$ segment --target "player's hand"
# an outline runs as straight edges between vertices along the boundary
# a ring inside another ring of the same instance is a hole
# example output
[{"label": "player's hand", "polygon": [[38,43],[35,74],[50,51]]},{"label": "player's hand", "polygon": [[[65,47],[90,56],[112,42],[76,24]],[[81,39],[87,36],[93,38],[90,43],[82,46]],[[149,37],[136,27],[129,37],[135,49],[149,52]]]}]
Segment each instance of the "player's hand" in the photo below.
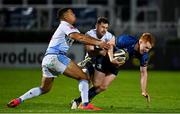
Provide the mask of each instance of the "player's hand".
[{"label": "player's hand", "polygon": [[106,44],[108,43],[102,41],[99,46],[101,48],[107,49],[107,51],[110,47],[110,44]]},{"label": "player's hand", "polygon": [[120,61],[118,59],[114,58],[115,59],[112,59],[111,63],[115,65],[117,65],[117,67],[119,67],[125,63],[125,61],[124,60]]},{"label": "player's hand", "polygon": [[149,104],[150,101],[150,95],[146,92],[142,92],[142,96],[144,96]]},{"label": "player's hand", "polygon": [[100,51],[100,53],[102,56],[106,56],[107,52],[107,50],[103,49]]}]

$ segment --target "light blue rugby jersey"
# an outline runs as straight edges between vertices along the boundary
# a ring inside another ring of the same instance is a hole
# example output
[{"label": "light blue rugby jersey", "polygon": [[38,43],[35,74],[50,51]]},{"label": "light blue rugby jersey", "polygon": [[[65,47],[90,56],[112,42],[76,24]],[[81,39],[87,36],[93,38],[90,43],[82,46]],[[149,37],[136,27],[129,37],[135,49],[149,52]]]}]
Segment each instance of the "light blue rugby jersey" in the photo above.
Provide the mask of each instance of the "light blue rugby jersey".
[{"label": "light blue rugby jersey", "polygon": [[73,44],[74,40],[70,38],[66,37],[71,33],[76,32],[80,33],[79,30],[72,25],[65,21],[61,21],[58,27],[53,35],[51,39],[48,47],[46,51],[46,54],[52,54],[67,53],[67,52],[72,44]]}]

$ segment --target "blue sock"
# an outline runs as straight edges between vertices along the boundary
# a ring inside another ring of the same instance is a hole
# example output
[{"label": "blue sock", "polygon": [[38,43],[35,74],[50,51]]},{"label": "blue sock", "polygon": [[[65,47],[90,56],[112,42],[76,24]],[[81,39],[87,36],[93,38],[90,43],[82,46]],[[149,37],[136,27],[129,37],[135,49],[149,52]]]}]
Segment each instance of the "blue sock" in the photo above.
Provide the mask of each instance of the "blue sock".
[{"label": "blue sock", "polygon": [[89,103],[90,102],[87,102],[83,103],[83,106],[87,106]]}]

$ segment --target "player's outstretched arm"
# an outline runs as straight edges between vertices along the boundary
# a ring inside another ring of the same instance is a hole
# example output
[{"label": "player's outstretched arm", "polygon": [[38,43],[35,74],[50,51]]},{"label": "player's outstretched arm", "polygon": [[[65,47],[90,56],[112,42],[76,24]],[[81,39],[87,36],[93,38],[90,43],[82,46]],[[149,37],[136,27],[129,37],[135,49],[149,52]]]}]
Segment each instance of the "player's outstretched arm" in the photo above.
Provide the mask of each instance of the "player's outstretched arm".
[{"label": "player's outstretched arm", "polygon": [[113,49],[115,45],[115,37],[113,36],[110,41],[106,42],[109,44],[110,44],[110,49],[108,49],[108,55],[110,62],[119,66],[121,65],[121,62],[120,62],[114,58],[113,53],[114,55],[113,50]]},{"label": "player's outstretched arm", "polygon": [[113,37],[109,42],[108,40],[108,44],[110,44],[110,49],[108,51],[108,55],[110,62],[116,65],[118,66],[116,67],[118,67],[124,64],[126,62],[124,60],[120,61],[117,60],[117,58],[114,58],[114,54],[113,51],[114,53],[113,49],[115,45],[115,38],[113,35]]},{"label": "player's outstretched arm", "polygon": [[141,77],[140,81],[141,85],[141,90],[142,94],[141,92],[142,96],[143,96],[148,99],[146,100],[149,102],[150,102],[150,98],[149,93],[148,95],[146,88],[147,90],[147,77],[148,79],[147,67],[140,66],[140,71]]},{"label": "player's outstretched arm", "polygon": [[111,45],[111,47],[108,51],[108,56],[111,63],[117,65],[117,67],[119,67],[125,63],[125,60],[119,61],[118,58],[114,58],[113,47],[113,45]]},{"label": "player's outstretched arm", "polygon": [[68,36],[71,38],[79,41],[86,44],[99,46],[101,48],[109,49],[110,47],[110,45],[98,39],[94,38],[90,36],[85,35],[80,33],[72,33]]}]

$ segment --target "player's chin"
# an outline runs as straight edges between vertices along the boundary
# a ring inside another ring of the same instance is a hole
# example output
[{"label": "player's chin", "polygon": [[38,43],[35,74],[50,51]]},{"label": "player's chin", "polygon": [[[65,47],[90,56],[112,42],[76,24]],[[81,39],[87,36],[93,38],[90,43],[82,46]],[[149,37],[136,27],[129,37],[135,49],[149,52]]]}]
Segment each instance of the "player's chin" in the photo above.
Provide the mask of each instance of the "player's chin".
[{"label": "player's chin", "polygon": [[101,36],[104,36],[106,32],[101,32]]},{"label": "player's chin", "polygon": [[140,54],[143,54],[145,52],[142,50],[140,50]]}]

